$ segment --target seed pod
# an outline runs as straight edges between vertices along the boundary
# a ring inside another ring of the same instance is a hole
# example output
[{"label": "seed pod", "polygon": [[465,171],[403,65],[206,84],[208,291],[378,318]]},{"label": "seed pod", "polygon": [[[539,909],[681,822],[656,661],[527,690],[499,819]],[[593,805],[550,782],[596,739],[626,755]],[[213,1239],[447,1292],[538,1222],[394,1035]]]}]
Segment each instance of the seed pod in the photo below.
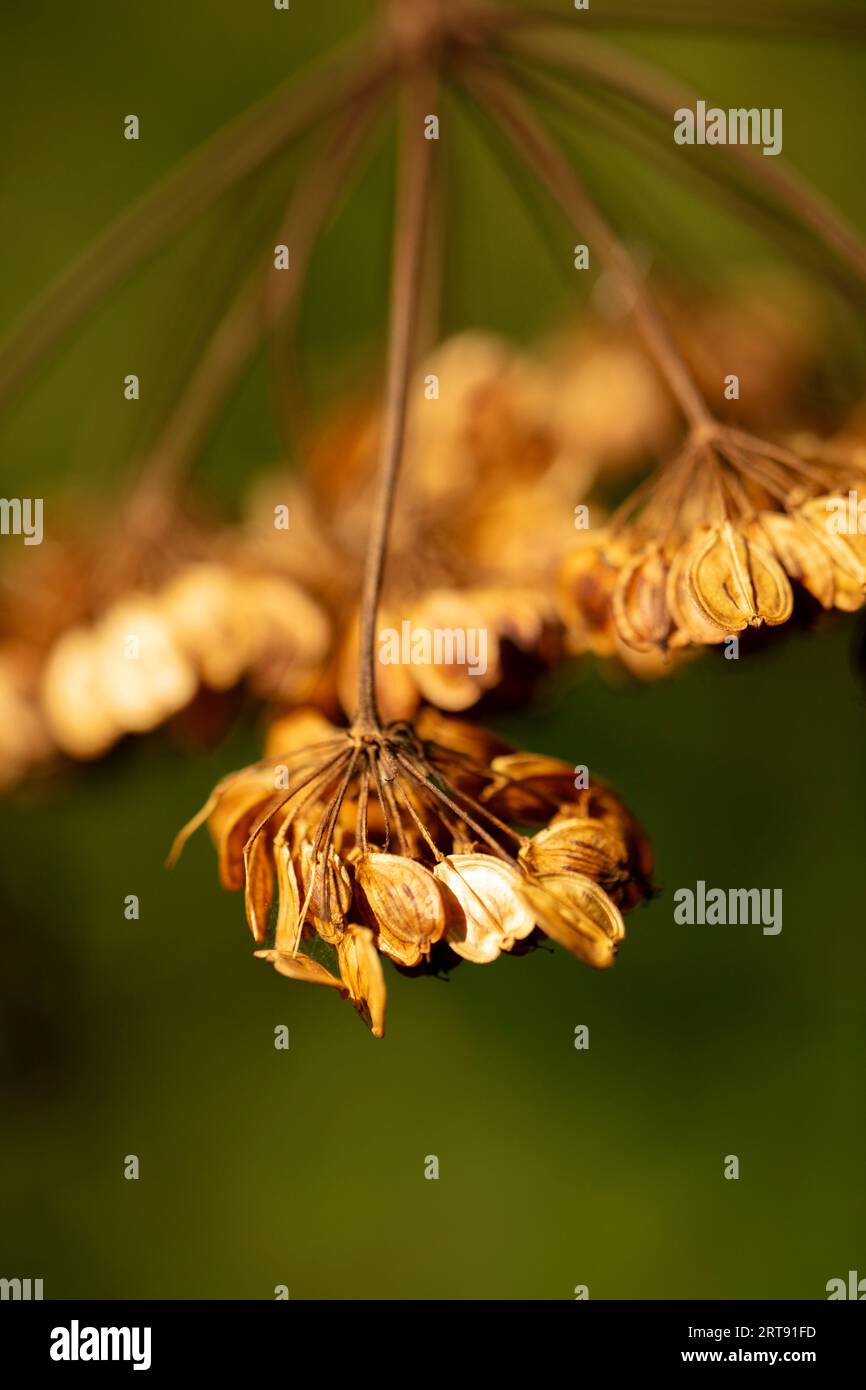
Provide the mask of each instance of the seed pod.
[{"label": "seed pod", "polygon": [[270,837],[263,829],[245,845],[243,853],[245,878],[245,908],[247,920],[255,940],[260,943],[266,939],[269,915],[273,899],[275,872]]},{"label": "seed pod", "polygon": [[672,559],[667,579],[666,592],[667,604],[676,628],[670,639],[670,646],[701,645],[723,642],[730,634],[730,629],[710,618],[698,599],[692,576],[694,559],[703,549],[712,534],[711,528],[699,528],[691,534]]},{"label": "seed pod", "polygon": [[340,938],[352,904],[352,884],[349,874],[338,853],[332,846],[329,850],[326,865],[320,853],[313,867],[313,843],[306,840],[301,846],[297,858],[297,875],[303,899],[307,904],[305,918],[312,922],[321,938],[334,946]]},{"label": "seed pod", "polygon": [[356,867],[356,894],[363,917],[378,932],[380,948],[401,964],[413,967],[427,956],[433,943],[441,938],[448,924],[448,906],[441,885],[428,868],[407,857],[382,853],[370,853],[359,858]]},{"label": "seed pod", "polygon": [[557,874],[527,881],[523,888],[523,897],[534,913],[538,926],[552,939],[570,951],[585,963],[596,968],[605,968],[613,964],[617,943],[626,935],[621,913],[601,887],[588,878],[574,874]]},{"label": "seed pod", "polygon": [[322,965],[307,955],[290,953],[272,948],[254,952],[256,957],[271,962],[278,972],[293,980],[318,984],[336,988],[345,996],[347,992],[344,982],[329,971]]},{"label": "seed pod", "polygon": [[274,795],[274,776],[272,768],[256,769],[231,785],[220,795],[208,821],[209,830],[218,852],[220,881],[227,890],[238,891],[245,884],[244,850],[250,831],[266,805]]},{"label": "seed pod", "polygon": [[668,565],[660,545],[651,545],[623,568],[613,594],[613,614],[619,636],[626,645],[639,652],[645,652],[664,646],[671,629],[671,618],[666,595]]},{"label": "seed pod", "polygon": [[572,873],[585,875],[609,889],[618,887],[629,878],[628,851],[623,837],[610,826],[584,817],[558,822],[535,835],[521,854],[521,860],[531,872],[537,875]]},{"label": "seed pod", "polygon": [[518,870],[494,856],[481,853],[452,854],[435,866],[434,874],[451,892],[462,910],[462,916],[453,918],[447,932],[448,943],[457,955],[476,963],[487,963],[495,959],[502,950],[510,950],[516,941],[528,937],[534,929],[534,918],[520,895],[522,877]]},{"label": "seed pod", "polygon": [[373,1035],[380,1038],[384,1036],[386,989],[380,958],[376,949],[374,934],[369,928],[349,924],[337,947],[337,954],[341,977],[348,991],[349,997]]},{"label": "seed pod", "polygon": [[274,855],[276,863],[278,906],[274,942],[277,948],[286,952],[293,953],[297,951],[300,944],[302,925],[300,917],[301,898],[290,847],[278,837],[274,847]]},{"label": "seed pod", "polygon": [[490,766],[494,775],[490,783],[481,794],[480,799],[499,817],[529,824],[545,824],[560,803],[574,794],[575,770],[562,760],[535,754],[514,753],[494,758]]},{"label": "seed pod", "polygon": [[749,539],[755,539],[771,548],[789,576],[798,582],[826,609],[832,608],[834,600],[834,583],[833,566],[827,551],[802,517],[781,512],[763,511],[749,527]]},{"label": "seed pod", "polygon": [[612,656],[616,649],[616,631],[613,616],[612,599],[622,566],[629,557],[625,547],[608,539],[577,547],[566,559],[560,576],[560,602],[564,619],[577,651],[589,650],[600,656]]},{"label": "seed pod", "polygon": [[797,511],[825,550],[832,564],[834,577],[834,606],[841,611],[857,611],[866,600],[866,538],[858,535],[845,535],[831,532],[828,526],[829,515],[827,505],[830,498],[823,496],[804,502]]},{"label": "seed pod", "polygon": [[697,600],[710,620],[731,632],[740,631],[748,625],[758,626],[765,622],[771,625],[781,624],[789,618],[792,610],[792,595],[789,583],[780,565],[766,549],[748,540],[741,531],[726,520],[719,528],[713,528],[693,559],[690,576]]}]

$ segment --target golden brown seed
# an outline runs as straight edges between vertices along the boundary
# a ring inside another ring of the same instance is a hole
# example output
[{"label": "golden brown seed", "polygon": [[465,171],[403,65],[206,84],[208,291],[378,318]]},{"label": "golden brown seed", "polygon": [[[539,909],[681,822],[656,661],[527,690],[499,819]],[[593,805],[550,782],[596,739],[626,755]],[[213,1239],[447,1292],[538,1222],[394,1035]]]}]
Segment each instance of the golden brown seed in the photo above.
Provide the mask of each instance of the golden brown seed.
[{"label": "golden brown seed", "polygon": [[365,919],[378,931],[380,948],[403,965],[415,966],[428,954],[433,943],[443,937],[448,921],[448,909],[441,885],[430,870],[408,857],[382,853],[370,853],[360,857],[356,866],[356,883]]},{"label": "golden brown seed", "polygon": [[530,935],[535,925],[532,913],[520,895],[522,880],[520,872],[501,859],[482,853],[452,854],[436,865],[434,873],[459,903],[462,915],[454,914],[447,932],[448,943],[457,955],[476,963],[487,963],[495,959],[502,950],[510,950],[516,941]]}]

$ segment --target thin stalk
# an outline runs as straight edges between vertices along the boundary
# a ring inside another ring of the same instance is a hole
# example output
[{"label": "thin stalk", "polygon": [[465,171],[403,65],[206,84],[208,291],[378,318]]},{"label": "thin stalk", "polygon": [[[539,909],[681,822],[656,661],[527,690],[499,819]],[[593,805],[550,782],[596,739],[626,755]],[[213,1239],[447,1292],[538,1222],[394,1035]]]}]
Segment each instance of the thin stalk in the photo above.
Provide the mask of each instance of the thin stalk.
[{"label": "thin stalk", "polygon": [[[518,32],[504,36],[509,47],[527,59],[601,84],[670,123],[676,109],[695,106],[697,93],[629,54],[588,35],[581,35],[579,45],[571,43],[563,32],[532,33]],[[866,281],[866,244],[855,229],[809,181],[786,164],[779,155],[768,159],[748,145],[731,144],[718,147],[721,157],[738,164],[758,188],[772,195],[798,225],[805,226],[836,253],[861,281]]]},{"label": "thin stalk", "polygon": [[66,334],[142,261],[229,190],[322,121],[380,85],[394,68],[392,46],[382,44],[373,55],[359,64],[357,42],[346,49],[329,56],[299,83],[295,80],[231,122],[180,163],[156,188],[146,193],[65,268],[21,318],[0,347],[0,406],[4,405]]},{"label": "thin stalk", "polygon": [[694,427],[709,425],[713,419],[705,401],[670,336],[665,321],[649,295],[629,253],[577,177],[570,164],[502,70],[475,62],[465,68],[469,90],[479,103],[490,112],[513,145],[573,223],[598,251],[600,258],[628,289],[632,299],[631,310],[645,343],[688,422]]},{"label": "thin stalk", "polygon": [[381,728],[375,693],[375,626],[382,588],[389,530],[399,472],[404,450],[409,382],[413,357],[413,346],[421,294],[421,274],[431,175],[433,142],[425,138],[424,117],[432,112],[437,85],[434,72],[421,70],[408,75],[404,99],[397,215],[395,223],[387,376],[379,457],[379,486],[371,523],[361,601],[357,730],[371,733]]}]

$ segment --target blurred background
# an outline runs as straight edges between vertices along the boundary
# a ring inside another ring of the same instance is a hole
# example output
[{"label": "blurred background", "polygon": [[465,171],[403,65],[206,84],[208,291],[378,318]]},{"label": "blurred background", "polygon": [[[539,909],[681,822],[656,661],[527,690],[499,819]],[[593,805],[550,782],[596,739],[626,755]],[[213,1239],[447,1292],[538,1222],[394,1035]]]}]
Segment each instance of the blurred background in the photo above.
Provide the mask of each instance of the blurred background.
[{"label": "blurred background", "polygon": [[[582,764],[615,784],[647,826],[657,851],[660,897],[628,919],[628,938],[611,973],[591,973],[558,950],[456,970],[449,981],[405,979],[388,967],[389,1033],[381,1044],[327,994],[294,986],[253,961],[241,901],[218,888],[211,847],[201,835],[170,875],[162,865],[171,837],[221,775],[259,756],[261,718],[247,711],[217,748],[194,751],[161,735],[119,745],[105,761],[17,789],[3,800],[0,1275],[44,1278],[47,1298],[268,1298],[284,1283],[293,1298],[566,1298],[582,1283],[594,1298],[822,1298],[827,1280],[864,1266],[864,847],[866,747],[863,623],[856,615],[789,634],[733,663],[715,649],[665,682],[613,679],[590,659],[548,678],[529,707],[493,721],[520,745]],[[293,4],[289,13],[217,0],[189,9],[160,0],[132,9],[92,0],[84,8],[34,2],[4,15],[2,201],[6,228],[0,319],[9,324],[56,271],[196,143],[374,12],[359,0]],[[269,210],[239,189],[108,299],[1,421],[4,496],[45,496],[74,495],[107,520],[140,442],[181,380]],[[856,45],[622,34],[616,42],[658,60],[719,104],[783,107],[785,156],[863,228],[862,54]],[[449,132],[448,244],[442,332],[482,326],[528,343],[583,310],[528,207],[457,103]],[[378,380],[386,316],[393,152],[386,138],[316,253],[301,323],[305,389],[320,415],[334,395]],[[583,130],[572,131],[612,215],[655,261],[717,291],[740,269],[770,274],[780,255],[725,214]],[[195,470],[200,490],[229,518],[252,479],[280,454],[264,364],[250,374]],[[675,926],[671,894],[701,878],[712,886],[783,888],[784,928]],[[839,403],[863,367],[862,334],[840,299],[826,297],[846,363]],[[132,411],[117,385],[130,370],[154,387]],[[124,115],[140,115],[140,141],[120,138]],[[292,156],[273,171],[272,192],[291,178]],[[140,921],[124,920],[124,897],[140,895]],[[123,1180],[126,1154],[140,1157],[140,1181]],[[723,1180],[727,1154],[740,1157],[740,1181]],[[290,1027],[290,1051],[274,1051],[276,1025]],[[424,1181],[424,1159],[439,1157],[440,1181]],[[590,1050],[574,1050],[576,1025],[589,1026]]]}]

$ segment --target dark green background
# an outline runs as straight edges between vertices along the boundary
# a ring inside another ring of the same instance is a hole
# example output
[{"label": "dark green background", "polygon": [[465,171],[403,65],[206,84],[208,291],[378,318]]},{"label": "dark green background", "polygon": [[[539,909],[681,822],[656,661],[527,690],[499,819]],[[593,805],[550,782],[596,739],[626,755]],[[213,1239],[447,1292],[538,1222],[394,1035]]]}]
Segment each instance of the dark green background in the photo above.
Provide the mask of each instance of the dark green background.
[{"label": "dark green background", "polygon": [[[570,1298],[579,1282],[595,1297],[823,1297],[826,1280],[866,1266],[864,1235],[864,683],[852,659],[860,624],[849,618],[728,663],[717,651],[664,684],[611,683],[589,664],[557,677],[532,709],[500,723],[524,745],[581,763],[617,784],[652,831],[663,895],[629,920],[629,936],[612,973],[590,973],[560,951],[456,970],[450,982],[404,980],[388,967],[389,1036],[380,1044],[329,994],[293,986],[252,960],[241,902],[218,889],[210,845],[200,836],[171,876],[161,866],[172,833],[220,774],[255,757],[259,735],[252,715],[217,752],[189,756],[161,737],[124,748],[102,764],[8,799],[0,809],[4,870],[0,1276],[44,1277],[47,1297],[268,1297],[283,1283],[295,1298]],[[371,6],[294,0],[288,16],[266,3],[59,4],[5,5],[2,320],[10,320],[73,253],[208,132],[355,24]],[[48,526],[52,499],[77,485],[100,517],[219,300],[256,243],[258,205],[241,193],[112,297],[7,418],[0,434],[7,495],[45,495]],[[720,103],[785,107],[785,155],[864,226],[862,56],[855,47],[667,37],[633,41]],[[447,137],[452,163],[445,329],[483,324],[528,339],[568,311],[568,282],[463,115],[455,111]],[[310,391],[319,409],[334,390],[375,378],[384,320],[391,178],[387,143],[317,257],[302,327]],[[717,286],[732,267],[778,259],[727,219],[578,132],[622,227]],[[263,369],[252,376],[201,464],[202,487],[231,510],[248,479],[278,455]],[[679,927],[672,922],[671,892],[702,877],[709,885],[783,888],[784,931],[773,939],[754,927]],[[145,394],[137,418],[119,390],[126,371],[141,371]],[[121,117],[135,111],[143,122],[138,144],[121,139]],[[123,1180],[123,1155],[140,1156],[141,1180]],[[274,1025],[290,1026],[291,1051],[273,1050]],[[141,921],[124,920],[123,898],[140,894]],[[724,1155],[740,1156],[740,1181],[723,1180]],[[590,1051],[574,1050],[574,1027],[590,1025]],[[437,1154],[440,1182],[423,1180],[424,1156]],[[566,259],[573,237],[553,219]],[[290,158],[269,187],[289,184]]]}]

